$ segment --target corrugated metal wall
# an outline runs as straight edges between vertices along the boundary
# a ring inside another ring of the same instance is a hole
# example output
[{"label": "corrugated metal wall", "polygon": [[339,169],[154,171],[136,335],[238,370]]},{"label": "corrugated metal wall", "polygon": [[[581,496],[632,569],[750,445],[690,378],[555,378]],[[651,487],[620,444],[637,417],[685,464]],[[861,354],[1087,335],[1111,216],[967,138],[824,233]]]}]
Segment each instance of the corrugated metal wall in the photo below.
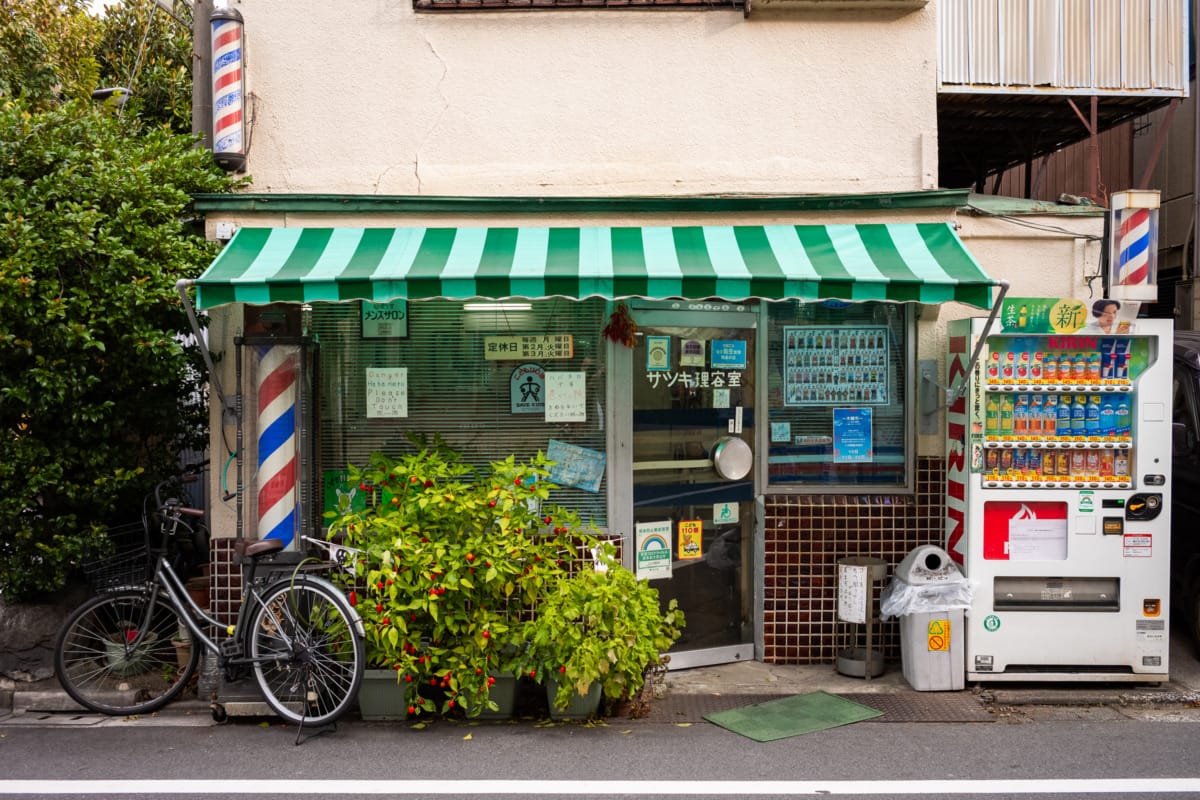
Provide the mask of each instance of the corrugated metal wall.
[{"label": "corrugated metal wall", "polygon": [[[1029,199],[1055,201],[1063,194],[1085,196],[1089,191],[1090,177],[1095,171],[1093,151],[1088,141],[1082,141],[1032,161],[1031,190]],[[1106,198],[1109,192],[1124,190],[1133,187],[1133,138],[1138,122],[1134,121],[1100,133],[1098,137],[1100,164],[1098,186],[1100,195]],[[1000,186],[996,189],[997,176],[990,177],[986,184],[985,192],[1010,197],[1026,197],[1026,166],[1021,166],[1006,171],[999,176]]]},{"label": "corrugated metal wall", "polygon": [[1183,94],[1187,86],[1187,38],[1188,0],[940,0],[939,16],[941,92],[1019,91],[1080,94],[1141,93]]}]

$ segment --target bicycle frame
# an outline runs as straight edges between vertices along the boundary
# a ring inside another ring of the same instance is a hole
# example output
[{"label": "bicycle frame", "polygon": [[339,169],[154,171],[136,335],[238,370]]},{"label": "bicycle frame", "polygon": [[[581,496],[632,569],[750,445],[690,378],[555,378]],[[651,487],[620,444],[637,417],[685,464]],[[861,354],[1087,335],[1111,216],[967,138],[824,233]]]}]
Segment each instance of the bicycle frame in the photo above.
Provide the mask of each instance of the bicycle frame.
[{"label": "bicycle frame", "polygon": [[[271,658],[254,658],[248,655],[227,655],[222,650],[220,642],[205,633],[203,624],[226,630],[229,638],[245,636],[248,616],[257,606],[263,604],[260,591],[254,580],[258,564],[253,561],[247,575],[246,595],[240,605],[234,626],[225,626],[198,606],[186,590],[183,583],[170,565],[164,553],[158,553],[154,577],[150,587],[151,596],[147,611],[136,638],[130,644],[131,648],[144,635],[161,591],[183,611],[182,620],[193,637],[193,641],[198,641],[208,650],[218,656],[218,663],[223,667],[229,665],[251,665],[255,663],[279,660],[278,656]],[[289,649],[293,645],[281,625],[278,632]]]}]

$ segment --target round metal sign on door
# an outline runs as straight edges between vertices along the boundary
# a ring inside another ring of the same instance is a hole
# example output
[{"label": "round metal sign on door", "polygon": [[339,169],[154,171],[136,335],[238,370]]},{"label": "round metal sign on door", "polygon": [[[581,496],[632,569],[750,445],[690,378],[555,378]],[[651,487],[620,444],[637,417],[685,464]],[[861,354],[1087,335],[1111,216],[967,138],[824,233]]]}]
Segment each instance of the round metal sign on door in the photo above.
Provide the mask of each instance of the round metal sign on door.
[{"label": "round metal sign on door", "polygon": [[738,480],[746,476],[751,470],[753,463],[753,455],[750,447],[744,440],[734,437],[727,437],[720,440],[713,449],[712,457],[714,468],[718,475],[728,480]]}]

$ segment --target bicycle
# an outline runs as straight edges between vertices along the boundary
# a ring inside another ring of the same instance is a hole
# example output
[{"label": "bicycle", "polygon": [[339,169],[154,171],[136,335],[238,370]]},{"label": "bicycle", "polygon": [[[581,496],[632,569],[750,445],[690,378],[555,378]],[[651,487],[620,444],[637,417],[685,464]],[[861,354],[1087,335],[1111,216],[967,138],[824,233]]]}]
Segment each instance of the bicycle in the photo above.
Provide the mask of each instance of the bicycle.
[{"label": "bicycle", "polygon": [[[232,680],[251,670],[266,702],[276,715],[303,728],[333,723],[355,702],[365,662],[363,621],[340,589],[312,572],[338,566],[330,563],[290,565],[283,576],[258,574],[284,548],[281,540],[238,541],[234,548],[245,568],[243,596],[234,625],[226,626],[201,609],[189,595],[171,562],[174,540],[194,533],[186,518],[199,518],[205,512],[159,496],[167,480],[154,489],[155,513],[143,513],[142,523],[110,529],[111,551],[82,565],[99,593],[69,614],[55,642],[55,670],[66,693],[83,707],[98,713],[130,716],[154,712],[178,696],[188,686],[199,664],[201,646],[216,656],[218,664]],[[159,533],[158,547],[151,548],[151,529]],[[205,628],[223,632],[214,639]]]}]

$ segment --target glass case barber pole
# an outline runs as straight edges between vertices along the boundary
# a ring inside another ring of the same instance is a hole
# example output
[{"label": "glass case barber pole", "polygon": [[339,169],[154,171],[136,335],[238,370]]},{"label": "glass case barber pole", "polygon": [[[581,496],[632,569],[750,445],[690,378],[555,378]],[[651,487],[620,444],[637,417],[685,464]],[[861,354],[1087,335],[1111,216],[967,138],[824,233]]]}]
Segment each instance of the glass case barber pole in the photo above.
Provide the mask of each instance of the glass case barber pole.
[{"label": "glass case barber pole", "polygon": [[947,365],[952,386],[965,382],[965,391],[950,406],[947,417],[947,550],[961,563],[975,593],[967,619],[966,677],[973,681],[1112,680],[1164,681],[1168,679],[1172,322],[1164,320],[1140,320],[1082,327],[1090,302],[1017,299],[1008,301],[997,325],[987,333],[978,359],[966,374],[986,321],[975,319],[951,322]]}]

